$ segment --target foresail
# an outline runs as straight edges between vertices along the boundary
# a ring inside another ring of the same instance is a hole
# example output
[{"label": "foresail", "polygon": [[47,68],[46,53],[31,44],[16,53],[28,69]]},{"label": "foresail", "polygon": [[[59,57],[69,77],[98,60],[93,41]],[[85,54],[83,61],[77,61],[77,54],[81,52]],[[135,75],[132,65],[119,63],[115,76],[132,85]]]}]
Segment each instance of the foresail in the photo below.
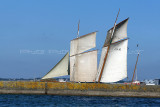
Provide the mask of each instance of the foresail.
[{"label": "foresail", "polygon": [[71,80],[69,81],[82,82],[94,82],[96,77],[97,69],[97,50],[92,51],[87,52],[77,55],[76,54],[76,59],[75,61],[75,56],[71,57],[70,60],[71,58],[70,63],[70,68],[73,68],[70,71],[70,78]]},{"label": "foresail", "polygon": [[[116,26],[115,31],[113,35],[112,43],[116,42],[123,39],[127,38],[127,29],[128,19],[130,18],[128,18],[118,24]],[[111,30],[108,30],[106,39],[104,44],[104,48],[105,47],[109,44],[112,32],[113,28],[109,29]]]},{"label": "foresail", "polygon": [[[123,79],[127,77],[127,52],[128,40],[126,40],[110,45],[109,53],[107,57],[106,62],[104,67],[102,76],[100,82],[110,83],[111,82],[116,82]],[[103,63],[102,63],[104,59],[104,57],[106,53],[107,47],[105,48],[103,48],[102,53],[103,51],[101,58],[102,62],[101,60],[98,71],[101,71],[101,67]],[[99,76],[98,74],[96,80],[96,81]]]},{"label": "foresail", "polygon": [[71,41],[70,52],[70,56],[72,56],[83,52],[90,49],[95,47],[96,45],[96,32],[92,32],[94,33],[90,33],[86,35],[80,37],[76,39],[74,39]]},{"label": "foresail", "polygon": [[69,71],[68,73],[69,68],[68,70],[69,58],[69,52],[54,66],[42,79],[47,79],[55,77],[63,76],[68,75]]}]

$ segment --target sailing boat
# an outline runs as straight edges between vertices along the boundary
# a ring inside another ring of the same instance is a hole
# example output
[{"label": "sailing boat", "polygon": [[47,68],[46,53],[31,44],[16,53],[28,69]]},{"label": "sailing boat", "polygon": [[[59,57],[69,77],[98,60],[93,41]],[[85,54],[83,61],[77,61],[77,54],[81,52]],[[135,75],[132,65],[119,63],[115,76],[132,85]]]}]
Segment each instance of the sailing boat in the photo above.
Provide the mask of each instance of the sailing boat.
[{"label": "sailing boat", "polygon": [[[97,70],[97,50],[89,51],[87,51],[96,47],[96,32],[93,32],[76,38],[70,41],[70,56],[68,52],[63,59],[52,69],[41,79],[44,79],[51,78],[59,76],[69,75],[69,70],[70,72],[70,81],[73,82],[95,82],[110,83],[119,81],[127,77],[127,48],[128,44],[127,31],[128,18],[124,20],[116,25],[117,17],[115,22],[114,27],[109,30],[108,30],[106,39],[102,49],[101,56],[99,64],[98,71]],[[79,34],[79,23],[78,25],[78,36]],[[70,65],[70,70],[68,66],[68,65]]]}]

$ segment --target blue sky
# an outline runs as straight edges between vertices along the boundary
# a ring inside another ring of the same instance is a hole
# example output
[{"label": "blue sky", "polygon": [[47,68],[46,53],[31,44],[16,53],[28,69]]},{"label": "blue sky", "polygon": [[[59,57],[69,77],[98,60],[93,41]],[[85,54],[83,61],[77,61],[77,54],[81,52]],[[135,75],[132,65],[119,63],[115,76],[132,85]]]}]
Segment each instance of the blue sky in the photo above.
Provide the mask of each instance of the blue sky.
[{"label": "blue sky", "polygon": [[[139,49],[143,50],[140,55],[137,69],[138,71],[138,79],[142,80],[145,79],[149,79],[160,78],[160,56],[160,34],[159,30],[160,20],[160,5],[159,7],[160,1],[158,0],[117,0],[4,0],[0,2],[0,78],[30,78],[41,77],[47,73],[65,54],[60,54],[62,50],[64,51],[69,50],[70,46],[70,40],[76,37],[77,31],[77,23],[80,18],[80,35],[86,34],[94,31],[98,31],[97,36],[97,49],[101,50],[103,44],[105,39],[107,30],[111,28],[114,24],[115,19],[119,8],[121,9],[117,23],[129,17],[128,30],[129,43],[128,66],[128,75],[131,80],[136,60],[137,55],[132,52],[136,50],[136,44],[139,43]],[[100,57],[100,54],[97,56]]]}]

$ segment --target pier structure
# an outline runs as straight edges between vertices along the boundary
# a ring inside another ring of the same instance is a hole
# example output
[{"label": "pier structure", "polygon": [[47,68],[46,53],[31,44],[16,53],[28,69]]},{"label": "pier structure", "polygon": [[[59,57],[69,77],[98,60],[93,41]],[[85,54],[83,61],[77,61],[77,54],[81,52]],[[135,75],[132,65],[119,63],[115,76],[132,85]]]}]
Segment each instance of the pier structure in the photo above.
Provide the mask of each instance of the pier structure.
[{"label": "pier structure", "polygon": [[160,87],[159,85],[151,86],[143,85],[125,84],[112,84],[94,83],[80,83],[66,82],[60,83],[62,82],[42,82],[36,81],[38,82],[30,81],[0,81],[0,94],[34,94],[53,95],[68,95],[87,96],[110,96],[129,97],[155,97],[160,98]]}]

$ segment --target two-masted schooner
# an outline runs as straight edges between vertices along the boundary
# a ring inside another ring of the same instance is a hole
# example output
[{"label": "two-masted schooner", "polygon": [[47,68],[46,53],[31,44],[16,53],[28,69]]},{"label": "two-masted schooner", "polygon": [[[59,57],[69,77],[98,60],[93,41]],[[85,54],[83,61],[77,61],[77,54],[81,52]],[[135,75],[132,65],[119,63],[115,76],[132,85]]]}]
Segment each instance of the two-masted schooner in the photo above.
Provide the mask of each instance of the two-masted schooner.
[{"label": "two-masted schooner", "polygon": [[[70,75],[70,81],[73,82],[95,82],[110,83],[119,81],[127,77],[127,48],[128,44],[127,31],[128,18],[117,24],[115,23],[114,27],[108,30],[106,39],[102,49],[99,65],[97,70],[97,50],[93,50],[96,46],[96,33],[98,32],[93,32],[76,38],[70,41],[70,56],[69,53],[68,53],[41,79],[47,79],[61,76]],[[91,50],[92,48],[92,51],[88,51]]]}]

